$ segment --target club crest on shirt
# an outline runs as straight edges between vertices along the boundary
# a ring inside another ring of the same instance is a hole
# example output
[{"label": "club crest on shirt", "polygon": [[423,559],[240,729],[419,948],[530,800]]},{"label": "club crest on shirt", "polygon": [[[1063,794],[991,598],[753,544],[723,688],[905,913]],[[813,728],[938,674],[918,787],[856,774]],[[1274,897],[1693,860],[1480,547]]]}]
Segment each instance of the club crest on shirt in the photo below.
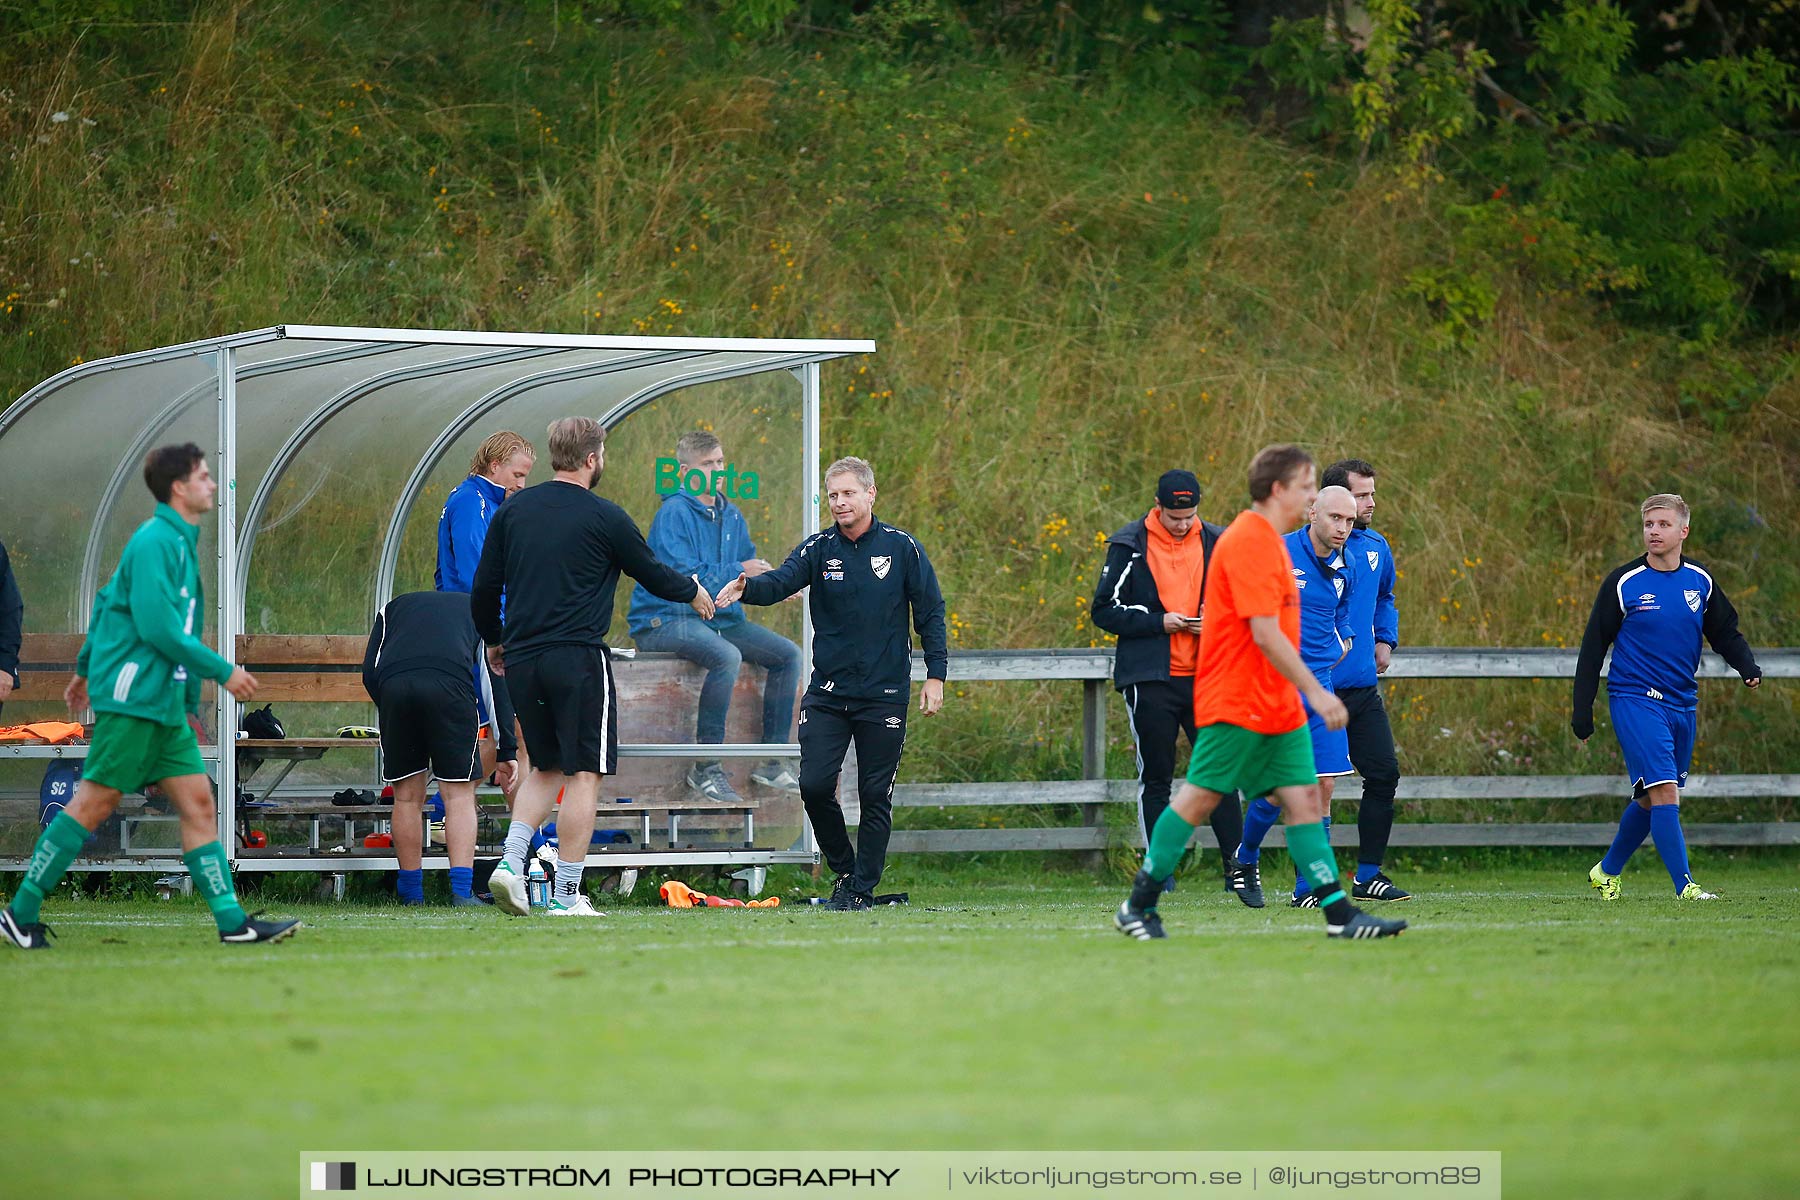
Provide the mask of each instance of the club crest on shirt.
[{"label": "club crest on shirt", "polygon": [[1333,581],[1337,596],[1341,599],[1345,591],[1345,580],[1340,576],[1336,576]]},{"label": "club crest on shirt", "polygon": [[1696,590],[1684,590],[1684,596],[1690,610],[1696,612],[1700,610],[1702,597],[1700,592]]},{"label": "club crest on shirt", "polygon": [[1379,551],[1370,550],[1366,552],[1366,557],[1370,570],[1377,570],[1379,566]]},{"label": "club crest on shirt", "polygon": [[872,569],[877,579],[885,579],[891,567],[892,561],[892,556],[873,556],[870,561]]}]

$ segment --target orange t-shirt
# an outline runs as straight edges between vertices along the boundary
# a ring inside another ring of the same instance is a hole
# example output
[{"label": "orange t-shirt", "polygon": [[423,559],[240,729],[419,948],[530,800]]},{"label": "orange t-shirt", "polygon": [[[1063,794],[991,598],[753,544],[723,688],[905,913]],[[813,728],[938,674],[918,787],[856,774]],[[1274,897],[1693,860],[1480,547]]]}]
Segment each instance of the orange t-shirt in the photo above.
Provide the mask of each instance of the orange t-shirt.
[{"label": "orange t-shirt", "polygon": [[1277,616],[1282,633],[1298,649],[1300,630],[1300,605],[1291,560],[1282,536],[1267,519],[1248,509],[1237,516],[1214,546],[1203,598],[1204,621],[1195,686],[1194,720],[1197,726],[1224,722],[1264,734],[1281,734],[1305,725],[1306,718],[1297,688],[1280,674],[1254,643],[1249,623],[1250,617]]},{"label": "orange t-shirt", "polygon": [[[1147,559],[1164,611],[1191,616],[1199,612],[1206,557],[1200,527],[1196,524],[1185,538],[1177,541],[1162,524],[1156,507],[1145,519]],[[1170,677],[1189,677],[1195,674],[1200,636],[1192,633],[1178,632],[1170,635]]]}]

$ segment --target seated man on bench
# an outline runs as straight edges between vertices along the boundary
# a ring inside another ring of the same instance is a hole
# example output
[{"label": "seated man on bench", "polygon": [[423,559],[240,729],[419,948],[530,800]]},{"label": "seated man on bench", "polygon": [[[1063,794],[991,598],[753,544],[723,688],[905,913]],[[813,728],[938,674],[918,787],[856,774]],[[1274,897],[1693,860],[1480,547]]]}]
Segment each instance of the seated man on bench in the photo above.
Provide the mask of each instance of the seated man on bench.
[{"label": "seated man on bench", "polygon": [[[790,639],[748,621],[740,605],[702,621],[685,603],[663,601],[641,586],[635,590],[628,617],[631,636],[641,650],[672,653],[707,670],[699,698],[695,741],[704,745],[722,743],[733,691],[744,660],[767,669],[763,700],[761,740],[768,744],[788,741],[800,675],[801,651]],[[710,596],[741,575],[754,577],[774,568],[758,556],[743,514],[720,490],[727,480],[725,452],[717,435],[697,430],[679,437],[675,450],[681,480],[698,471],[709,481],[705,489],[696,495],[681,487],[664,497],[646,538],[653,553],[680,573],[694,576]],[[686,785],[703,799],[732,804],[742,803],[717,759],[697,759],[686,775]],[[752,782],[798,794],[798,779],[784,762],[770,759],[752,769]]]},{"label": "seated man on bench", "polygon": [[[482,643],[472,620],[469,595],[461,592],[415,592],[395,597],[378,613],[362,662],[364,686],[378,707],[384,782],[394,787],[392,834],[398,866],[397,896],[403,905],[424,904],[422,879],[423,809],[429,776],[437,778],[445,807],[445,832],[453,906],[477,906],[472,889],[477,816],[474,784],[484,777],[475,686],[479,680],[487,713],[494,711],[490,679]],[[503,788],[510,788],[518,754],[513,733],[502,721],[498,728],[498,764],[494,771]]]}]

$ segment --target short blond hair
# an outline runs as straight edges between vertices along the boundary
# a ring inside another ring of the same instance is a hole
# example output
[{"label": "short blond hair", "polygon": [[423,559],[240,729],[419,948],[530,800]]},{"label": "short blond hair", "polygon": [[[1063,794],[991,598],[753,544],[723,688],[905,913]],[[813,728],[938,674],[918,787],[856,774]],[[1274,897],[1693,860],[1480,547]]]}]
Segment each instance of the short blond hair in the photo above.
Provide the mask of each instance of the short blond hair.
[{"label": "short blond hair", "polygon": [[1686,501],[1679,494],[1666,493],[1649,496],[1641,505],[1640,516],[1647,516],[1651,511],[1659,509],[1671,510],[1679,513],[1683,524],[1688,524],[1690,520],[1690,510]]},{"label": "short blond hair", "polygon": [[516,455],[521,453],[535,462],[536,454],[534,446],[519,434],[508,429],[490,435],[479,445],[471,462],[468,474],[485,476],[490,469],[507,463]]},{"label": "short blond hair", "polygon": [[562,472],[575,471],[582,468],[588,456],[601,451],[607,432],[606,428],[594,419],[582,415],[557,419],[548,426],[547,437],[553,471]]},{"label": "short blond hair", "polygon": [[875,485],[875,477],[872,465],[860,457],[848,456],[832,462],[827,468],[824,474],[824,480],[828,483],[829,479],[839,474],[851,474],[864,489],[873,489]]}]

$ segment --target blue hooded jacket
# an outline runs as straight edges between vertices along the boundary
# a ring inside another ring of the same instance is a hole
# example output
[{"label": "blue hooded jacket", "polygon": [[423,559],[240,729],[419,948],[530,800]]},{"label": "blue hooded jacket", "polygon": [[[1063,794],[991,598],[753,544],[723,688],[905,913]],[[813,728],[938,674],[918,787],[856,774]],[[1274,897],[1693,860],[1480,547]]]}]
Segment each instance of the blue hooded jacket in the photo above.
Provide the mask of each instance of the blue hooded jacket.
[{"label": "blue hooded jacket", "polygon": [[481,476],[472,474],[454,488],[446,499],[439,521],[437,559],[434,580],[437,591],[470,592],[489,526],[506,496],[504,488]]},{"label": "blue hooded jacket", "polygon": [[1355,640],[1348,654],[1334,672],[1335,685],[1338,689],[1375,686],[1379,681],[1375,667],[1375,644],[1383,641],[1391,647],[1398,645],[1398,617],[1393,591],[1396,569],[1392,550],[1385,538],[1373,529],[1353,530],[1344,550],[1349,584],[1350,628],[1354,631]]},{"label": "blue hooded jacket", "polygon": [[[664,496],[660,508],[652,521],[646,539],[655,556],[681,574],[697,576],[701,586],[713,595],[741,574],[743,561],[758,557],[743,513],[724,496],[715,494],[711,507],[683,491]],[[699,619],[688,604],[663,600],[641,586],[635,588],[628,614],[629,631],[633,637],[674,618]],[[707,625],[721,630],[745,622],[743,605],[734,604],[718,613]]]}]

